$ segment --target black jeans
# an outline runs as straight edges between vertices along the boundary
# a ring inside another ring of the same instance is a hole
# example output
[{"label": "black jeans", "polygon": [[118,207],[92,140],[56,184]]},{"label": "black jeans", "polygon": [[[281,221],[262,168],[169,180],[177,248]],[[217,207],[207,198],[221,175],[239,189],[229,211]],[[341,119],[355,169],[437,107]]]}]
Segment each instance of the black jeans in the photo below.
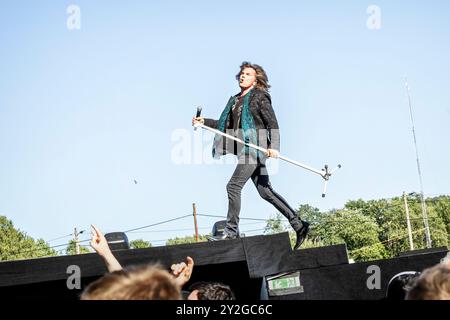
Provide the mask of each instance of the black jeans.
[{"label": "black jeans", "polygon": [[227,234],[233,237],[238,235],[239,214],[241,207],[241,191],[247,181],[251,178],[259,193],[262,198],[270,203],[287,218],[293,229],[297,231],[301,229],[303,225],[296,213],[289,205],[284,198],[274,191],[270,183],[265,162],[265,158],[256,160],[251,157],[241,155],[238,159],[238,164],[230,180],[227,185],[227,189],[229,204],[227,218],[227,224],[225,230]]}]

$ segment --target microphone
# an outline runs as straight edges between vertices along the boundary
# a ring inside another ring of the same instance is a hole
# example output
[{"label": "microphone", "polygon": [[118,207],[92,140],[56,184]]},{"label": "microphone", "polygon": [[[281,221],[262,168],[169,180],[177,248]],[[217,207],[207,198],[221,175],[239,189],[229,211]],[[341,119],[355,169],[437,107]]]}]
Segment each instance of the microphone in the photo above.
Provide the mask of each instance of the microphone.
[{"label": "microphone", "polygon": [[200,106],[198,106],[197,109],[196,117],[200,117],[202,109],[202,107]]},{"label": "microphone", "polygon": [[[202,107],[200,106],[197,107],[196,118],[200,117],[202,109]],[[197,127],[194,127],[194,131],[198,130],[197,129]]]}]

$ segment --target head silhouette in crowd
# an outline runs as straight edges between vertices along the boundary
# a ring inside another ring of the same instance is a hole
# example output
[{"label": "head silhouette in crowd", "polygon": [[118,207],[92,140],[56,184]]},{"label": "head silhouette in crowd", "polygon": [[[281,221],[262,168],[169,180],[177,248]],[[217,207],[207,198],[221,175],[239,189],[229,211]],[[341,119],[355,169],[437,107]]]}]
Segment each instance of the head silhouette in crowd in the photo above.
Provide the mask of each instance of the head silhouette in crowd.
[{"label": "head silhouette in crowd", "polygon": [[181,299],[180,293],[180,289],[172,275],[168,272],[157,265],[150,265],[146,266],[140,266],[113,272],[105,275],[87,286],[81,296],[81,300],[177,300]]},{"label": "head silhouette in crowd", "polygon": [[424,270],[420,276],[414,282],[411,289],[407,294],[406,299],[409,300],[450,300],[450,268],[445,264],[439,264]]},{"label": "head silhouette in crowd", "polygon": [[235,300],[234,294],[230,287],[224,284],[217,282],[196,282],[189,287],[190,295],[186,298],[189,300]]}]

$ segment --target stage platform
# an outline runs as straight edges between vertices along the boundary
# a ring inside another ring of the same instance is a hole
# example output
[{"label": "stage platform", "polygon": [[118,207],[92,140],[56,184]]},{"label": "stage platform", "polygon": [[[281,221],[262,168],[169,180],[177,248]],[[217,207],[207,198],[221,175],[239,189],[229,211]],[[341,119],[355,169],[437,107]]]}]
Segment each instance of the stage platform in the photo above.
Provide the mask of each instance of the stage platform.
[{"label": "stage platform", "polygon": [[[115,256],[123,266],[151,263],[157,262],[168,268],[174,263],[184,261],[186,256],[191,256],[196,263],[190,283],[198,281],[217,281],[225,283],[232,287],[238,299],[293,299],[297,300],[314,299],[383,299],[388,282],[395,274],[404,271],[420,271],[439,262],[448,252],[446,248],[436,249],[396,258],[359,263],[349,263],[345,245],[339,245],[293,251],[290,245],[288,232],[272,235],[258,236],[222,241],[114,251]],[[0,297],[10,299],[77,299],[85,286],[107,272],[106,268],[101,258],[95,253],[78,255],[0,262]],[[72,275],[71,266],[78,266],[81,273],[81,288],[69,290],[67,286],[67,279]],[[372,288],[366,284],[373,281],[374,269],[379,270],[379,286]],[[280,275],[288,279],[280,280]]]}]

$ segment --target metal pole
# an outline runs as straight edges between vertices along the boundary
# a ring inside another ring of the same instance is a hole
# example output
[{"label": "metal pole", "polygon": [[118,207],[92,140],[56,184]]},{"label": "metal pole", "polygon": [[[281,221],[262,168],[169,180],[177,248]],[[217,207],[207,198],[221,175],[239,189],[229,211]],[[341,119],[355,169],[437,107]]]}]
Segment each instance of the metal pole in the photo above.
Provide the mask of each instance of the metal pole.
[{"label": "metal pole", "polygon": [[196,242],[200,241],[199,240],[198,230],[197,219],[196,207],[195,203],[191,204],[193,205],[193,214],[194,218],[195,232]]},{"label": "metal pole", "polygon": [[407,91],[409,107],[411,123],[412,125],[412,132],[414,141],[414,145],[416,156],[416,161],[419,179],[420,187],[420,196],[421,200],[422,214],[424,222],[427,248],[431,248],[431,238],[428,220],[427,210],[424,198],[423,187],[421,172],[418,152],[414,125],[412,109],[411,102],[410,93],[410,89],[408,85],[407,79],[405,77],[405,84]]},{"label": "metal pole", "polygon": [[74,234],[75,248],[77,256],[79,253],[80,255],[80,248],[78,238],[77,228],[75,226],[74,230]]},{"label": "metal pole", "polygon": [[413,242],[411,226],[410,222],[409,209],[408,205],[406,192],[403,192],[406,215],[407,225],[408,234],[409,238],[410,250],[414,250],[414,246]]},{"label": "metal pole", "polygon": [[[327,186],[328,181],[330,177],[337,169],[341,168],[340,164],[334,169],[330,171],[326,164],[323,170],[318,170],[298,162],[283,156],[279,155],[278,154],[278,158],[285,161],[308,170],[317,174],[321,176],[324,180],[324,186],[322,194],[322,197],[325,197]],[[233,136],[227,134],[221,131],[207,126],[199,122],[193,124],[194,128],[201,127],[207,130],[225,137],[260,151],[266,154],[267,153],[267,149],[258,146],[250,143],[246,143],[246,142],[240,139]],[[197,115],[199,114],[197,111]]]},{"label": "metal pole", "polygon": [[[200,123],[199,123],[194,126],[198,126],[217,134],[218,134],[235,141],[248,146],[265,153],[267,152],[267,149],[261,147],[250,143],[247,143],[240,139],[233,136],[227,134],[219,130],[212,128]],[[320,175],[321,176],[325,179],[329,177],[327,177],[327,172],[324,170],[318,170],[298,162],[283,156],[279,155],[278,158],[287,162],[291,163],[295,165],[303,168]],[[340,164],[339,167],[340,169]]]}]

